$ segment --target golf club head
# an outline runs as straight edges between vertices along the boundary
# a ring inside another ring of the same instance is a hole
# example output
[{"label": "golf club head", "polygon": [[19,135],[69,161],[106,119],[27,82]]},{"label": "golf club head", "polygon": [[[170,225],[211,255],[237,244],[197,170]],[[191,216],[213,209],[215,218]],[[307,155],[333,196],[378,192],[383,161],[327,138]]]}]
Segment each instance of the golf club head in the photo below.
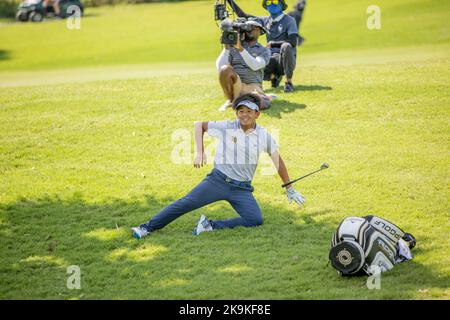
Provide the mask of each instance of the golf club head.
[{"label": "golf club head", "polygon": [[323,163],[320,168],[322,170],[329,168],[329,165],[327,163]]}]

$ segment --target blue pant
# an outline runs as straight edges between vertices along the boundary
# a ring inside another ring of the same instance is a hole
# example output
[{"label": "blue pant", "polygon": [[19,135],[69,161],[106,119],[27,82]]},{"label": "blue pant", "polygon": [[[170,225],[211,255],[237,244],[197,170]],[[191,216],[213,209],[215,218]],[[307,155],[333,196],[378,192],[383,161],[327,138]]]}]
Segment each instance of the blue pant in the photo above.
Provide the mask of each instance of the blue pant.
[{"label": "blue pant", "polygon": [[251,227],[261,225],[263,221],[261,210],[252,193],[253,189],[249,183],[239,183],[236,181],[228,178],[221,172],[214,168],[196,187],[185,196],[164,208],[147,223],[140,225],[149,231],[160,229],[184,214],[204,206],[208,204],[222,200],[227,200],[240,216],[236,218],[225,220],[212,220],[213,229],[232,228],[239,226]]}]

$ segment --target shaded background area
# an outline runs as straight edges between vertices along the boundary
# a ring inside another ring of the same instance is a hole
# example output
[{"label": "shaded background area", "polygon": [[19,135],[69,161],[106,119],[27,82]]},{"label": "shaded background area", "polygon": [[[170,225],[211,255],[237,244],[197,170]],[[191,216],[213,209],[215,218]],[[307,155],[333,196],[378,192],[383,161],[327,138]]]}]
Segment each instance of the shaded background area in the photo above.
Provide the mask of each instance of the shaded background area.
[{"label": "shaded background area", "polygon": [[5,60],[10,58],[10,56],[9,51],[5,50],[1,50],[0,48],[0,60]]}]

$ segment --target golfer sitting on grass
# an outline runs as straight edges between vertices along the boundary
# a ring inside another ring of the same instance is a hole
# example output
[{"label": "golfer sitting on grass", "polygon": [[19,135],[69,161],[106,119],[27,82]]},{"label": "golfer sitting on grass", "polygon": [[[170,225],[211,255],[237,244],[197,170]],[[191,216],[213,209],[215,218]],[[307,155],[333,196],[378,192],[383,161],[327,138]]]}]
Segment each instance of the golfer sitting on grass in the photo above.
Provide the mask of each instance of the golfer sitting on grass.
[{"label": "golfer sitting on grass", "polygon": [[[164,208],[148,222],[132,228],[132,233],[135,238],[140,239],[165,226],[182,215],[211,203],[223,200],[227,200],[241,217],[224,220],[209,220],[203,214],[193,231],[193,235],[198,235],[202,232],[226,228],[233,228],[239,226],[251,227],[261,225],[263,221],[261,210],[252,194],[253,188],[251,184],[257,165],[260,153],[263,151],[268,153],[278,170],[279,175],[285,184],[290,181],[286,167],[279,153],[277,144],[270,134],[262,127],[256,124],[256,120],[260,115],[260,97],[252,93],[239,96],[234,102],[233,107],[236,111],[237,120],[231,121],[195,122],[195,140],[197,151],[197,155],[194,162],[194,167],[199,168],[207,163],[204,151],[203,136],[205,132],[218,139],[213,170],[191,191],[185,196]],[[286,191],[289,202],[293,200],[299,204],[304,204],[304,198],[288,184]]]}]

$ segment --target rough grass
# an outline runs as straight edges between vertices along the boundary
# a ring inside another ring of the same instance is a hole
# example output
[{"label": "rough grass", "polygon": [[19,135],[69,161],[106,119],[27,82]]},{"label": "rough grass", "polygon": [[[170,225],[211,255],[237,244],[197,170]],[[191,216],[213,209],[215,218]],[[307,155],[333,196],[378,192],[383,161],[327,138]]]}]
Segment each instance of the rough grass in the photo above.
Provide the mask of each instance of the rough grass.
[{"label": "rough grass", "polygon": [[[201,213],[213,218],[231,217],[235,214],[227,203],[218,203],[188,214],[142,241],[130,238],[129,227],[143,222],[164,206],[188,192],[212,167],[196,170],[189,164],[176,164],[171,161],[172,150],[179,141],[171,139],[174,132],[184,132],[192,148],[193,121],[199,120],[233,118],[232,112],[223,114],[216,111],[223,101],[214,68],[206,66],[206,60],[213,59],[220,49],[200,36],[196,42],[182,40],[179,44],[186,56],[165,56],[167,48],[159,42],[148,55],[159,55],[159,63],[173,58],[181,63],[174,70],[146,59],[130,58],[136,47],[124,45],[140,42],[129,38],[145,36],[132,34],[109,46],[108,40],[116,31],[97,33],[98,45],[92,45],[88,22],[101,26],[115,19],[131,30],[144,27],[139,17],[166,5],[131,6],[99,9],[99,15],[86,18],[78,40],[79,50],[47,57],[63,47],[48,44],[43,51],[34,51],[35,61],[27,60],[37,39],[26,35],[49,25],[57,36],[59,21],[38,25],[10,25],[1,27],[0,40],[23,36],[24,44],[0,41],[3,50],[10,52],[10,58],[1,62],[0,85],[0,298],[95,299],[448,299],[449,275],[449,102],[449,77],[448,40],[442,42],[439,29],[448,33],[447,24],[439,24],[443,3],[422,1],[416,4],[428,10],[405,9],[406,1],[383,2],[398,18],[412,16],[423,21],[428,41],[417,44],[399,31],[408,28],[398,22],[399,39],[372,43],[357,40],[372,33],[351,29],[351,16],[356,16],[361,1],[354,1],[328,16],[346,30],[349,38],[338,44],[326,30],[316,30],[313,26],[323,25],[324,15],[320,8],[329,2],[311,3],[305,16],[305,45],[294,78],[298,90],[289,96],[275,89],[280,99],[260,117],[260,123],[278,134],[282,154],[294,178],[326,162],[331,168],[298,184],[297,188],[308,200],[303,209],[288,204],[277,176],[260,173],[268,164],[262,164],[255,178],[255,196],[262,207],[265,224],[259,228],[223,230],[194,237],[189,234]],[[414,259],[382,275],[381,290],[367,290],[365,278],[341,279],[327,263],[330,238],[337,225],[345,216],[380,215],[397,223],[418,238]],[[171,4],[168,16],[186,20],[192,6],[199,6],[204,25],[210,24],[210,5],[206,3]],[[146,62],[140,75],[120,67],[68,68],[97,65],[88,59],[98,55],[98,65]],[[68,290],[66,268],[77,264],[81,269],[81,290]],[[217,34],[217,29],[192,27],[195,32]],[[199,43],[205,44],[209,53],[200,54]],[[45,39],[61,44],[65,37]],[[387,34],[393,31],[385,24],[381,30]],[[184,24],[176,30],[184,35]],[[161,41],[169,41],[172,30]],[[364,27],[365,8],[360,17]],[[326,43],[315,50],[313,44]],[[19,45],[28,49],[18,52]]]}]

